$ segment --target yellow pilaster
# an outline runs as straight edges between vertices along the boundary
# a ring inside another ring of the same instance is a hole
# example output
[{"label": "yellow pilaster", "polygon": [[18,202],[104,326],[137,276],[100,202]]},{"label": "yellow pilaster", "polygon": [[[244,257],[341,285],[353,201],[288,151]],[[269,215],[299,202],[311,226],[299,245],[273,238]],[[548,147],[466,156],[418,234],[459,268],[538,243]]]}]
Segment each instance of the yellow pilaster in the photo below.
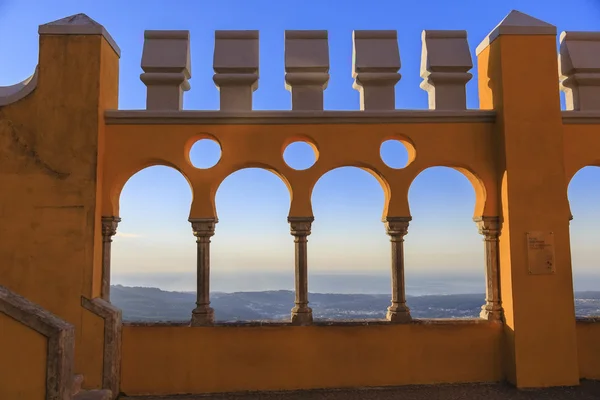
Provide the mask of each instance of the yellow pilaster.
[{"label": "yellow pilaster", "polygon": [[[519,387],[540,387],[579,384],[569,233],[569,212],[563,156],[563,138],[559,91],[555,27],[514,10],[492,32],[477,49],[481,108],[497,110],[496,142],[503,224],[500,245],[501,294],[505,313],[505,371],[507,379]],[[535,243],[528,241],[528,234],[537,235],[545,241]]]}]

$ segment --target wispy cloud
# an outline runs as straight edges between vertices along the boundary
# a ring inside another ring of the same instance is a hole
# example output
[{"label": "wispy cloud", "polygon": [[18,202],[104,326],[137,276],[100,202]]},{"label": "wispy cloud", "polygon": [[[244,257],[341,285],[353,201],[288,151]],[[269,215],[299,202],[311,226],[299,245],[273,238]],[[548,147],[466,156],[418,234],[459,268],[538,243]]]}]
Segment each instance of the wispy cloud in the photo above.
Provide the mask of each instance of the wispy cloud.
[{"label": "wispy cloud", "polygon": [[130,233],[120,232],[118,231],[115,236],[117,237],[130,238],[139,238],[143,235],[136,234],[134,233]]}]

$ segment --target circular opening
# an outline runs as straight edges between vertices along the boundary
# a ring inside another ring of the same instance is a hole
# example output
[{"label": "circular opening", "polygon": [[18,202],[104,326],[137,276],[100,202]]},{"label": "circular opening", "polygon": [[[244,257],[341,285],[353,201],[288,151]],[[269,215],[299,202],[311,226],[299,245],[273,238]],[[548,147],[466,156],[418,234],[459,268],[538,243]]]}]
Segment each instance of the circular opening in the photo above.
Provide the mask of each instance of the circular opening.
[{"label": "circular opening", "polygon": [[221,147],[216,141],[209,139],[201,139],[192,145],[189,156],[191,164],[196,168],[201,169],[206,169],[214,167],[219,161],[221,157]]},{"label": "circular opening", "polygon": [[299,142],[294,142],[288,145],[285,150],[283,156],[287,165],[296,170],[305,170],[313,166],[316,161],[316,155],[312,146],[306,142],[298,141]]},{"label": "circular opening", "polygon": [[407,166],[408,162],[408,151],[405,145],[401,141],[397,140],[387,140],[381,144],[380,150],[380,154],[381,158],[386,165],[391,168],[396,169],[401,169]]}]

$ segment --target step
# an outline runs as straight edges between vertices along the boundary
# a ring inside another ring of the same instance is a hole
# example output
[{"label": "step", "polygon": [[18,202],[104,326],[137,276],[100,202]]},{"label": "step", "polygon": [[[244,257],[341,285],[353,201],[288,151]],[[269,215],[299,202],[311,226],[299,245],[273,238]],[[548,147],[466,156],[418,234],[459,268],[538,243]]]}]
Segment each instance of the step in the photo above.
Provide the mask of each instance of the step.
[{"label": "step", "polygon": [[72,385],[71,393],[73,396],[79,393],[81,390],[84,379],[84,376],[80,374],[76,374],[78,375],[74,375]]},{"label": "step", "polygon": [[73,396],[73,400],[112,400],[112,394],[110,390],[84,390]]}]

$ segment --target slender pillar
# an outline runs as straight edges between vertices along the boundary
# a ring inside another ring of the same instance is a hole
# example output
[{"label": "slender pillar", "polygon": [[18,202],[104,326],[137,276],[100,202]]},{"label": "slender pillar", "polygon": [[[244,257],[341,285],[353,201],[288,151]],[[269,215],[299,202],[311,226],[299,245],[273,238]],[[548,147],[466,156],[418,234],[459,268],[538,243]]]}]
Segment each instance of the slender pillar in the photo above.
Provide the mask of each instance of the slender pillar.
[{"label": "slender pillar", "polygon": [[488,217],[484,216],[473,219],[478,225],[480,235],[481,233],[484,237],[485,255],[486,291],[486,302],[482,307],[480,317],[484,319],[496,321],[502,321],[503,315],[502,305],[500,295],[499,257],[499,240],[501,224],[499,217],[495,216]]},{"label": "slender pillar", "polygon": [[214,235],[215,225],[219,220],[216,218],[200,218],[198,219],[190,219],[192,226],[193,233],[196,238],[197,248],[197,296],[196,307],[192,312],[191,326],[203,326],[212,324],[214,321],[214,311],[210,306],[210,238]]},{"label": "slender pillar", "polygon": [[311,232],[311,225],[315,217],[288,217],[291,229],[291,233],[294,237],[295,247],[295,305],[291,312],[291,316],[292,324],[299,325],[307,325],[312,323],[313,319],[312,314],[312,310],[308,305],[308,277],[307,254],[307,237]]},{"label": "slender pillar", "polygon": [[409,224],[411,217],[386,217],[384,221],[387,233],[390,237],[391,245],[392,287],[392,293],[391,306],[388,307],[387,312],[386,319],[391,322],[407,322],[411,320],[410,310],[406,304],[404,269],[404,248],[403,250],[404,237],[407,233]]},{"label": "slender pillar", "polygon": [[101,297],[104,301],[110,302],[111,263],[111,251],[112,237],[116,234],[118,225],[121,220],[119,217],[101,217],[102,229],[102,274]]}]

